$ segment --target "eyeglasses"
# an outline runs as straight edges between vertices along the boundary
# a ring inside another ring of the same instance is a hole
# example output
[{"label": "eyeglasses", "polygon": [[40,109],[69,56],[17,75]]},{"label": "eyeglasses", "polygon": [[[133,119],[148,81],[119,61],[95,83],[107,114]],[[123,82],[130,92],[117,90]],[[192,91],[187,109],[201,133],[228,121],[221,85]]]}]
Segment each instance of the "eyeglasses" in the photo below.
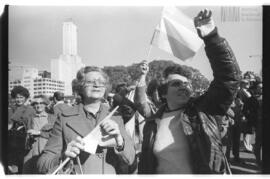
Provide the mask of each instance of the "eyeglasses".
[{"label": "eyeglasses", "polygon": [[168,84],[169,86],[176,87],[186,87],[190,86],[190,83],[187,81],[184,82],[179,80],[172,80],[174,81],[170,81]]},{"label": "eyeglasses", "polygon": [[34,102],[33,105],[39,105],[43,104],[46,105],[46,103],[44,102]]},{"label": "eyeglasses", "polygon": [[85,82],[84,85],[86,87],[90,87],[95,86],[104,87],[106,84],[107,83],[103,80],[99,79],[97,80],[90,80]]}]

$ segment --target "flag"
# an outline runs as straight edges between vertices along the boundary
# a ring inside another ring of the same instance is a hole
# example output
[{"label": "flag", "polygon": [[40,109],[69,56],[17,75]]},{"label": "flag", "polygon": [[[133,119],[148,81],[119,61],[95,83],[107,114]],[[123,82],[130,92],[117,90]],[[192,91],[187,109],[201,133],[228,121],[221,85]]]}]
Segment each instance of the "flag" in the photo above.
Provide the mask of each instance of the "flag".
[{"label": "flag", "polygon": [[194,56],[201,46],[202,46],[203,42],[199,37],[196,32],[193,21],[192,19],[188,17],[175,7],[165,7],[163,10],[161,20],[157,26],[154,32],[153,37],[151,41],[151,45],[155,46],[174,55],[176,57],[184,61]]}]

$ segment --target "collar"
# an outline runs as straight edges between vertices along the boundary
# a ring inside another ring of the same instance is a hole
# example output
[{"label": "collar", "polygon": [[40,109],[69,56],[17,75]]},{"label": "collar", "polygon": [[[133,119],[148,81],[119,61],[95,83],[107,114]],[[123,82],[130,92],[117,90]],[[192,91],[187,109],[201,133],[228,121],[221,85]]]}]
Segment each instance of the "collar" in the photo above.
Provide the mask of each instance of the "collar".
[{"label": "collar", "polygon": [[59,104],[63,104],[65,102],[63,101],[59,101],[53,106],[57,106]]},{"label": "collar", "polygon": [[168,112],[166,113],[171,112],[172,112],[180,110],[183,110],[184,109],[186,105],[183,106],[175,109],[174,110],[170,110],[166,104],[164,111],[164,112]]},{"label": "collar", "polygon": [[90,115],[94,117],[95,118],[97,118],[98,114],[102,111],[103,107],[103,106],[101,102],[99,109],[95,114],[86,110],[84,106],[83,108],[84,112],[85,112],[86,116]]},{"label": "collar", "polygon": [[48,115],[45,111],[39,114],[38,115],[36,112],[35,117],[48,117]]}]

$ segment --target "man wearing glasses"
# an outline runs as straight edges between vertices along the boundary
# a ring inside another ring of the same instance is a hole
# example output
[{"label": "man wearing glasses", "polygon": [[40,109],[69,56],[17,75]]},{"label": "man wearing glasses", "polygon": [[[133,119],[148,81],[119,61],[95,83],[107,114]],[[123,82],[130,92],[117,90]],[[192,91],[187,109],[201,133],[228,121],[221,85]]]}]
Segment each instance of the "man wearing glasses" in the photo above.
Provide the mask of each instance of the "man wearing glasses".
[{"label": "man wearing glasses", "polygon": [[191,73],[179,65],[171,66],[166,68],[163,73],[165,80],[165,88],[161,96],[167,102],[153,115],[151,109],[146,101],[145,86],[145,81],[148,70],[148,64],[142,63],[140,67],[142,75],[136,89],[135,100],[136,105],[140,106],[141,112],[147,119],[143,132],[143,138],[142,151],[138,168],[139,173],[144,174],[187,174],[226,173],[226,158],[222,151],[221,137],[226,134],[226,126],[225,115],[235,96],[239,85],[240,71],[236,60],[233,53],[226,40],[218,35],[217,30],[212,19],[211,11],[207,10],[202,10],[194,20],[194,23],[200,37],[204,40],[206,53],[208,57],[213,71],[214,79],[206,93],[195,99],[192,98],[193,91],[190,80],[191,78]]}]

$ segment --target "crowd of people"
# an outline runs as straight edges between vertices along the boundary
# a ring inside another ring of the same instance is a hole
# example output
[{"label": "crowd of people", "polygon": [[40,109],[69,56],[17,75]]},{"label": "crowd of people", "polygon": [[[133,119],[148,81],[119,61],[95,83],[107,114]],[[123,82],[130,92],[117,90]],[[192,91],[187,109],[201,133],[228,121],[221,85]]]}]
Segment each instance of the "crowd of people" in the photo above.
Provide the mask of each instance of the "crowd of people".
[{"label": "crowd of people", "polygon": [[[46,96],[40,95],[36,96],[29,101],[29,93],[27,89],[21,86],[14,87],[11,93],[14,103],[9,107],[8,165],[6,169],[6,174],[44,174],[55,173],[56,169],[58,174],[196,174],[219,174],[230,173],[230,150],[232,146],[234,160],[240,161],[239,151],[240,145],[240,134],[244,132],[244,143],[247,150],[254,152],[259,166],[261,162],[262,94],[262,81],[249,74],[242,76],[235,57],[227,41],[219,35],[210,10],[203,10],[193,19],[200,38],[205,42],[205,50],[213,71],[214,78],[209,87],[204,93],[196,96],[190,80],[191,76],[181,65],[169,66],[163,71],[163,81],[152,79],[148,84],[146,77],[149,71],[147,61],[142,61],[138,67],[140,75],[132,87],[124,83],[117,85],[114,93],[108,92],[109,78],[99,67],[87,66],[79,70],[75,79],[72,83],[72,88],[78,99],[71,104],[64,103],[64,94],[56,91],[50,101]],[[98,128],[101,133],[101,139],[96,140],[98,144],[94,155],[85,151],[86,142],[83,137]],[[254,148],[251,144],[250,135],[256,132],[256,142]],[[109,119],[105,119],[113,109],[118,109]],[[63,167],[59,168],[64,161],[68,161]]]}]

